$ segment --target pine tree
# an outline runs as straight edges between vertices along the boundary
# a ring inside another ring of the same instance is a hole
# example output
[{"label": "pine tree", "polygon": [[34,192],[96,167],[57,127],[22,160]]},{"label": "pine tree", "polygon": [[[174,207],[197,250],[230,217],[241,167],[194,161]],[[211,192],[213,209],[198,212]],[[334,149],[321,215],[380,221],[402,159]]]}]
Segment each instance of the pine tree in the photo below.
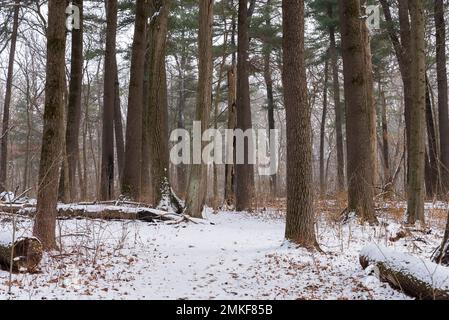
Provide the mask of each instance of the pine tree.
[{"label": "pine tree", "polygon": [[286,238],[306,248],[318,248],[315,235],[313,207],[312,166],[312,146],[311,109],[307,97],[306,75],[304,53],[304,0],[284,0],[282,4],[283,26],[283,75],[284,97],[286,112],[287,128],[287,199]]},{"label": "pine tree", "polygon": [[[213,67],[212,54],[212,35],[213,13],[214,0],[202,0],[199,5],[199,30],[198,45],[199,67],[198,65],[199,77],[197,95],[196,120],[201,122],[202,130],[201,134],[209,127],[209,116],[211,107]],[[185,214],[195,217],[201,218],[203,209],[205,203],[207,188],[207,164],[202,163],[200,164],[193,164],[190,173],[187,191]]]},{"label": "pine tree", "polygon": [[367,221],[371,223],[378,223],[374,213],[373,196],[373,177],[372,173],[374,166],[372,154],[372,129],[370,125],[371,121],[371,105],[367,96],[367,87],[369,83],[366,70],[366,46],[362,32],[361,5],[360,0],[340,0],[339,2],[343,56],[346,109],[346,126],[348,167],[347,168],[348,190],[348,209],[355,212],[362,221]]},{"label": "pine tree", "polygon": [[113,128],[114,120],[115,92],[115,74],[116,67],[115,63],[116,47],[117,17],[117,0],[108,0],[106,4],[107,23],[106,38],[106,46],[104,68],[104,96],[103,103],[102,126],[102,149],[101,166],[100,197],[101,200],[111,200],[114,196],[114,132]]},{"label": "pine tree", "polygon": [[408,153],[409,157],[409,168],[407,192],[408,194],[407,219],[409,224],[413,224],[418,221],[425,223],[424,210],[425,187],[424,182],[425,146],[425,110],[426,106],[425,49],[425,19],[424,6],[422,0],[409,0],[409,7],[411,23],[411,39],[410,43],[411,63],[411,83],[413,95],[413,100],[412,107],[410,111],[410,125],[411,127]]},{"label": "pine tree", "polygon": [[8,68],[6,84],[6,89],[4,101],[3,113],[2,130],[0,140],[0,190],[5,191],[7,187],[7,172],[8,150],[8,139],[10,128],[10,109],[12,90],[13,83],[14,65],[16,50],[16,46],[18,34],[20,4],[20,0],[15,0],[14,4],[13,21],[13,25],[10,42],[11,44],[9,53]]},{"label": "pine tree", "polygon": [[72,38],[71,69],[69,87],[68,109],[67,114],[66,136],[65,138],[66,142],[67,172],[70,201],[74,202],[78,198],[77,194],[76,171],[79,159],[79,143],[78,145],[80,127],[81,113],[81,96],[83,72],[83,20],[84,22],[83,0],[76,0],[72,3],[79,8],[79,14],[80,18],[79,25],[79,29],[75,28],[72,31]]},{"label": "pine tree", "polygon": [[48,250],[56,248],[56,240],[55,236],[56,228],[57,202],[59,179],[59,171],[62,158],[63,148],[63,129],[62,124],[63,119],[64,103],[63,97],[65,89],[65,50],[66,36],[65,38],[66,5],[64,1],[54,0],[49,0],[48,9],[47,54],[45,97],[44,126],[43,132],[39,174],[39,185],[37,201],[37,212],[34,225],[33,234],[41,241],[44,248]]},{"label": "pine tree", "polygon": [[130,197],[135,200],[140,200],[141,192],[141,173],[142,151],[142,120],[144,96],[144,72],[145,62],[146,40],[147,6],[145,0],[138,0],[136,4],[136,14],[132,53],[130,79],[128,101],[128,109],[126,131],[126,144],[125,159],[122,186],[122,194]]}]

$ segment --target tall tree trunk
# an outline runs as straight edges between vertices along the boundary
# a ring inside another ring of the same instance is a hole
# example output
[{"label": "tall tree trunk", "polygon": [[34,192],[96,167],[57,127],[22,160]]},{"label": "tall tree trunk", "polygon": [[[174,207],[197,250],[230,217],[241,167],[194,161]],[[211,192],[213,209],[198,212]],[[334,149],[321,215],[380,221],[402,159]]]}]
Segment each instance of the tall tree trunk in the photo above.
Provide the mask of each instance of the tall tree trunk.
[{"label": "tall tree trunk", "polygon": [[286,238],[306,248],[313,248],[318,247],[316,239],[314,226],[312,172],[312,140],[311,117],[311,108],[308,104],[307,93],[304,47],[304,0],[284,0],[282,4],[283,26],[283,83],[287,125],[287,199]]},{"label": "tall tree trunk", "polygon": [[135,200],[140,200],[141,184],[142,136],[143,91],[146,42],[146,29],[147,9],[145,0],[137,0],[136,7],[136,15],[132,53],[128,103],[128,108],[126,132],[126,141],[125,162],[122,185],[122,194],[130,197]]},{"label": "tall tree trunk", "polygon": [[[179,94],[177,108],[177,123],[178,129],[185,129],[185,118],[184,113],[186,102],[185,74],[186,62],[187,58],[183,47],[183,51],[179,68]],[[182,163],[177,166],[177,191],[180,196],[184,196],[186,191],[187,177],[187,170],[185,164]]]},{"label": "tall tree trunk", "polygon": [[427,168],[425,176],[427,196],[431,199],[435,197],[438,193],[438,188],[439,182],[438,175],[438,166],[437,162],[438,156],[437,151],[438,153],[437,141],[435,127],[432,104],[430,93],[431,88],[426,78],[426,121],[428,144],[428,161],[426,161]]},{"label": "tall tree trunk", "polygon": [[[237,75],[237,128],[244,131],[252,129],[251,106],[250,100],[249,79],[248,53],[249,43],[248,0],[239,0],[238,19],[238,52]],[[236,163],[236,177],[237,181],[236,198],[236,210],[240,211],[251,210],[254,193],[254,168],[249,155],[250,152],[254,152],[254,150],[250,150],[250,142],[247,138],[244,142],[244,159],[243,164]]]},{"label": "tall tree trunk", "polygon": [[392,188],[392,174],[390,164],[389,138],[388,124],[387,117],[387,103],[385,93],[382,89],[380,82],[379,83],[379,88],[381,104],[381,111],[382,133],[382,152],[384,168],[384,191],[387,195],[391,194]]},{"label": "tall tree trunk", "polygon": [[371,115],[370,105],[367,98],[367,89],[368,82],[365,66],[366,52],[362,28],[360,0],[339,0],[343,56],[346,108],[347,153],[348,161],[347,171],[348,183],[348,209],[355,212],[362,221],[367,221],[371,223],[377,223],[374,211],[373,201],[372,172],[373,168],[372,147],[372,133],[370,125]]},{"label": "tall tree trunk", "polygon": [[328,69],[329,69],[328,65],[329,61],[326,56],[324,71],[323,95],[323,107],[321,123],[320,136],[320,159],[319,157],[320,165],[320,193],[322,197],[326,194],[325,164],[324,154],[325,144],[325,134],[327,114],[328,102]]},{"label": "tall tree trunk", "polygon": [[[202,0],[199,5],[199,16],[200,22],[199,26],[198,49],[199,61],[198,68],[199,74],[196,113],[196,121],[201,121],[201,134],[209,127],[209,115],[211,107],[213,67],[212,50],[213,4],[213,0]],[[185,214],[195,217],[201,218],[206,196],[207,186],[207,165],[202,160],[202,164],[193,164],[191,167],[187,192]]]},{"label": "tall tree trunk", "polygon": [[[149,203],[152,201],[150,174],[150,128],[149,130],[150,122],[150,114],[149,112],[150,104],[149,100],[150,76],[151,57],[153,56],[151,47],[150,46],[150,41],[152,34],[151,24],[147,22],[147,28],[146,51],[144,69],[144,88],[143,99],[142,122],[142,151],[141,174],[141,201]],[[151,14],[150,9],[148,14]]]},{"label": "tall tree trunk", "polygon": [[[149,30],[150,46],[148,90],[148,104],[147,110],[148,114],[146,132],[147,136],[145,141],[147,141],[150,159],[150,165],[151,187],[153,195],[152,199],[155,206],[168,206],[177,211],[181,211],[182,209],[176,197],[173,193],[170,183],[169,166],[168,133],[168,107],[167,98],[166,65],[165,61],[166,53],[166,45],[168,14],[171,1],[154,0],[150,2],[150,11],[149,16],[152,17]],[[144,168],[142,175],[146,174]],[[160,14],[154,15],[157,11]],[[149,155],[143,155],[144,158]]]},{"label": "tall tree trunk", "polygon": [[10,127],[9,128],[10,112],[10,107],[12,90],[13,74],[15,56],[17,39],[19,22],[20,0],[15,0],[14,4],[13,23],[13,28],[11,36],[11,43],[9,55],[5,97],[4,102],[3,115],[2,130],[2,134],[0,138],[0,190],[2,191],[6,190],[8,151],[8,139]]},{"label": "tall tree trunk", "polygon": [[102,126],[102,150],[100,188],[100,200],[108,200],[114,198],[114,131],[113,127],[114,119],[115,89],[115,65],[116,45],[117,17],[117,0],[108,0],[106,6],[107,21],[106,40],[106,47],[104,67],[104,96],[103,103]]},{"label": "tall tree trunk", "polygon": [[[343,125],[344,120],[343,113],[343,107],[341,102],[340,93],[339,74],[337,50],[335,36],[335,27],[329,27],[330,44],[329,52],[331,61],[333,78],[333,96],[335,112],[336,139],[337,155],[337,189],[339,192],[343,191],[345,187],[344,160]],[[331,20],[334,16],[332,5],[328,5],[328,16]]]},{"label": "tall tree trunk", "polygon": [[434,15],[435,13],[436,39],[436,55],[437,69],[438,91],[439,128],[440,136],[440,159],[442,187],[442,192],[445,196],[449,191],[449,128],[448,105],[448,85],[446,59],[446,31],[443,0],[435,0]]},{"label": "tall tree trunk", "polygon": [[424,211],[425,185],[424,187],[425,161],[425,125],[426,91],[425,68],[425,42],[424,38],[425,30],[425,22],[424,5],[421,0],[411,0],[408,2],[410,11],[411,23],[411,43],[410,50],[412,59],[411,68],[411,77],[413,97],[412,109],[410,111],[410,123],[411,127],[408,155],[409,153],[409,165],[408,186],[407,190],[408,194],[408,200],[407,217],[408,223],[413,224],[418,221],[425,222]]},{"label": "tall tree trunk", "polygon": [[42,243],[45,250],[54,249],[56,245],[55,235],[56,223],[58,190],[61,159],[63,152],[63,124],[65,80],[65,44],[66,40],[65,33],[66,5],[64,1],[54,0],[49,0],[48,9],[47,52],[46,83],[45,92],[46,96],[45,100],[44,123],[39,174],[39,184],[37,200],[37,212],[34,226],[33,233]]},{"label": "tall tree trunk", "polygon": [[[392,18],[390,5],[388,0],[380,0],[387,23],[387,28],[390,39],[393,45],[398,62],[403,84],[404,106],[407,151],[409,149],[410,133],[411,129],[410,116],[410,112],[413,103],[412,96],[413,94],[411,80],[411,61],[410,42],[411,38],[410,31],[410,26],[408,0],[398,0],[399,24],[399,33],[395,28],[395,23]],[[405,173],[408,181],[409,162],[407,160]]]},{"label": "tall tree trunk", "polygon": [[[368,27],[364,18],[361,25],[362,29],[362,35],[364,43],[365,64],[366,76],[366,96],[368,107],[369,117],[369,121],[368,123],[370,131],[371,136],[370,140],[371,144],[370,153],[372,166],[371,175],[372,189],[373,187],[373,194],[376,190],[375,186],[377,178],[377,147],[376,110],[374,94],[374,87],[373,72],[372,59],[370,35]],[[366,8],[367,0],[361,0],[361,8],[362,16],[366,16]]]},{"label": "tall tree trunk", "polygon": [[25,191],[28,189],[29,180],[30,164],[30,157],[31,135],[32,126],[31,119],[31,96],[30,89],[31,91],[30,80],[27,74],[26,83],[27,81],[26,97],[27,101],[26,108],[26,118],[27,126],[26,137],[26,141],[24,167],[23,182],[23,186],[22,190]]},{"label": "tall tree trunk", "polygon": [[117,62],[115,60],[115,84],[114,89],[115,93],[114,102],[114,129],[116,146],[117,164],[118,173],[120,184],[123,176],[125,157],[125,146],[123,130],[122,117],[121,110],[120,89],[120,85],[119,81],[118,76]]},{"label": "tall tree trunk", "polygon": [[[88,172],[87,165],[88,162],[87,157],[88,157],[87,152],[87,137],[89,133],[89,111],[91,88],[91,81],[87,70],[87,84],[85,92],[84,101],[84,118],[82,140],[82,153],[83,169],[82,173],[83,177],[83,184],[81,184],[81,199],[86,199],[88,192],[88,179],[87,170]],[[94,171],[96,167],[95,160],[93,157],[94,167]]]},{"label": "tall tree trunk", "polygon": [[[272,47],[268,41],[264,45],[264,55],[264,79],[266,87],[267,103],[267,110],[269,139],[271,142],[271,136],[272,130],[275,130],[274,108],[275,110],[273,83],[271,65],[271,55]],[[266,6],[267,8],[266,10],[265,25],[268,31],[271,27],[271,18],[269,14],[269,9],[271,5],[271,0],[267,0]],[[277,178],[276,173],[270,176],[270,193],[276,197],[276,182]],[[279,161],[275,158],[277,155],[277,150],[271,149],[276,146],[270,144],[270,153],[271,161]]]},{"label": "tall tree trunk", "polygon": [[70,197],[70,201],[73,202],[77,200],[77,193],[76,172],[77,164],[79,160],[79,146],[78,141],[79,137],[81,114],[81,96],[83,72],[83,0],[74,0],[72,4],[79,8],[80,16],[80,28],[72,30],[71,66],[70,80],[69,85],[69,92],[67,118],[66,131],[66,152],[68,172],[67,173],[68,196]]},{"label": "tall tree trunk", "polygon": [[[226,19],[224,19],[224,27],[223,42],[224,44],[223,49],[223,53],[220,65],[219,65],[217,85],[216,84],[213,106],[213,129],[218,130],[219,107],[221,100],[222,85],[227,58],[228,52],[228,31],[227,26]],[[214,160],[213,165],[213,193],[212,206],[214,210],[218,208],[219,204],[219,198],[218,168],[219,164]],[[222,2],[222,12],[224,12],[226,4],[225,2]]]},{"label": "tall tree trunk", "polygon": [[[232,64],[227,74],[228,92],[228,111],[227,128],[234,131],[236,129],[237,121],[236,115],[237,91],[237,86],[236,77],[237,73],[236,66],[236,52],[233,50],[232,57]],[[224,198],[225,204],[229,207],[235,206],[235,192],[236,188],[235,169],[236,150],[235,142],[235,138],[234,136],[232,143],[232,150],[226,149],[226,158],[233,161],[226,161],[225,170],[225,183]],[[236,48],[236,43],[235,39],[237,27],[236,24],[236,16],[233,10],[232,18],[231,47]],[[230,6],[234,8],[234,0],[230,0]],[[231,144],[227,142],[227,146]]]},{"label": "tall tree trunk", "polygon": [[[227,149],[227,158],[233,161],[227,161],[225,168],[225,204],[229,207],[233,206],[235,202],[235,195],[234,191],[235,179],[235,168],[234,164],[235,156],[235,138],[233,138],[232,145],[233,146],[232,150]],[[228,71],[227,77],[228,81],[228,122],[227,126],[229,130],[235,130],[236,126],[236,69],[234,64]],[[231,144],[228,141],[226,145]]]}]

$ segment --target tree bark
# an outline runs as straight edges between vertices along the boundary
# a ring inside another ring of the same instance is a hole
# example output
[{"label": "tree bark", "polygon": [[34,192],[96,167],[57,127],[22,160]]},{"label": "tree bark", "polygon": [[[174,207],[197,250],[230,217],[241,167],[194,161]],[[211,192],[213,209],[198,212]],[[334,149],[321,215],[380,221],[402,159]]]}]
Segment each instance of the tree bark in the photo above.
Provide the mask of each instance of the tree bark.
[{"label": "tree bark", "polygon": [[[375,184],[376,186],[377,172],[377,138],[376,117],[377,119],[374,92],[374,86],[373,71],[371,47],[370,33],[365,19],[363,19],[361,25],[364,44],[366,79],[366,96],[369,115],[369,121],[368,123],[370,131],[370,141],[371,143],[370,148],[371,164],[372,162],[371,178],[373,193],[376,191]],[[367,0],[361,0],[361,10],[362,16],[366,16],[366,9]]]},{"label": "tree bark", "polygon": [[[232,54],[232,64],[227,74],[228,88],[228,110],[227,129],[235,131],[237,122],[236,113],[237,86],[236,77],[237,72],[236,67],[236,53],[235,50]],[[226,161],[225,170],[225,183],[224,198],[225,204],[229,207],[235,206],[235,192],[236,188],[235,165],[236,153],[235,138],[233,138],[232,145],[232,151],[228,149],[226,151],[226,158],[232,158],[231,164]],[[232,18],[231,47],[235,49],[236,45],[235,37],[237,27],[236,24],[236,16],[233,11]],[[234,7],[234,0],[230,0],[230,6]],[[229,141],[226,145],[230,145]]]},{"label": "tree bark", "polygon": [[65,32],[66,6],[65,2],[57,0],[50,0],[48,8],[47,51],[46,83],[45,88],[45,101],[44,122],[39,173],[39,185],[37,199],[37,213],[34,226],[33,233],[42,243],[44,250],[50,250],[56,248],[55,231],[56,227],[57,203],[61,157],[63,153],[63,132],[65,77],[65,45],[66,41]]},{"label": "tree bark", "polygon": [[372,132],[370,124],[372,110],[367,98],[367,91],[368,81],[365,67],[366,51],[362,30],[361,12],[359,0],[339,0],[343,56],[346,108],[347,161],[348,193],[348,209],[355,212],[362,221],[367,221],[371,223],[378,223],[374,212],[372,171],[374,167],[372,153]]},{"label": "tree bark", "polygon": [[427,159],[426,163],[425,180],[426,189],[427,195],[429,199],[433,199],[438,193],[439,178],[437,161],[438,157],[438,150],[436,134],[433,112],[432,103],[430,95],[430,91],[431,89],[427,80],[426,81],[426,122],[428,145]]},{"label": "tree bark", "polygon": [[[229,130],[235,130],[236,126],[236,69],[234,64],[228,71],[227,77],[228,81],[228,122],[227,126]],[[228,207],[232,207],[235,203],[235,191],[234,187],[235,183],[235,166],[231,163],[227,163],[225,167],[225,203]],[[235,159],[235,138],[233,138],[232,144],[233,148],[232,152],[227,148],[227,157],[232,157],[233,163]],[[230,152],[233,154],[228,154]]]},{"label": "tree bark", "polygon": [[[250,100],[249,81],[249,68],[248,64],[249,36],[248,0],[239,0],[238,19],[238,52],[237,57],[238,61],[237,66],[237,128],[245,131],[252,128],[251,104]],[[254,168],[250,161],[249,153],[255,151],[250,149],[250,141],[245,138],[244,147],[244,159],[243,164],[236,163],[236,180],[237,184],[236,193],[236,211],[250,211],[252,208],[252,203],[254,195]]]},{"label": "tree bark", "polygon": [[[341,102],[340,93],[339,74],[337,50],[335,36],[335,27],[329,27],[330,43],[329,52],[332,66],[333,86],[333,95],[335,114],[336,137],[337,157],[337,191],[341,192],[345,189],[344,156],[343,129],[344,116],[343,118],[344,110]],[[329,5],[328,10],[328,17],[331,19],[335,17],[332,9],[332,5]]]},{"label": "tree bark", "polygon": [[79,8],[80,16],[80,28],[72,30],[71,66],[69,89],[67,120],[66,129],[66,152],[68,172],[67,176],[68,178],[67,184],[69,189],[68,195],[71,201],[73,202],[77,200],[77,193],[76,172],[77,164],[79,160],[79,137],[81,114],[81,96],[83,72],[83,0],[74,0],[72,4]]},{"label": "tree bark", "polygon": [[328,99],[328,68],[329,70],[328,64],[329,60],[326,56],[324,71],[323,95],[323,107],[321,123],[320,136],[320,156],[319,160],[320,164],[320,193],[322,197],[325,196],[326,192],[325,165],[324,153],[325,149],[325,139],[326,121],[327,117]]},{"label": "tree bark", "polygon": [[[268,41],[264,45],[264,79],[266,87],[267,103],[267,110],[269,137],[269,141],[271,141],[271,136],[272,130],[275,130],[274,108],[275,110],[273,83],[271,65],[271,53],[272,47]],[[278,175],[274,174],[270,176],[270,192],[275,198],[277,193],[276,186],[277,176]],[[267,0],[266,6],[267,6],[265,21],[265,25],[268,31],[271,29],[271,18],[269,14],[269,10],[271,5],[271,0]],[[270,153],[271,161],[279,161],[275,158],[277,155],[277,150],[273,150],[274,145],[270,145]]]},{"label": "tree bark", "polygon": [[12,90],[14,68],[14,64],[18,31],[19,22],[20,0],[15,0],[14,5],[15,5],[13,15],[13,28],[11,36],[11,43],[9,55],[7,76],[6,83],[6,87],[3,112],[2,133],[0,140],[0,190],[5,192],[6,188],[8,155],[8,139],[10,128],[9,124],[10,118],[10,109]]},{"label": "tree bark", "polygon": [[124,139],[122,119],[120,93],[120,85],[118,76],[117,64],[115,60],[115,87],[114,110],[114,129],[116,146],[117,164],[118,173],[120,184],[123,176],[125,157],[125,144]]},{"label": "tree bark", "polygon": [[444,7],[443,0],[435,0],[434,15],[435,13],[436,41],[436,54],[437,70],[438,92],[439,127],[440,137],[440,160],[442,187],[442,194],[446,196],[449,191],[449,132],[448,101],[448,85],[446,59],[446,29],[444,13]]},{"label": "tree bark", "polygon": [[410,133],[408,154],[409,154],[408,197],[407,220],[409,224],[415,224],[418,220],[425,223],[424,210],[425,186],[424,180],[425,168],[425,125],[426,91],[425,68],[425,44],[424,35],[425,31],[424,12],[424,7],[421,0],[409,0],[409,6],[411,21],[411,43],[410,50],[412,59],[411,68],[411,78],[413,97],[412,109],[410,111],[410,121],[411,129]]},{"label": "tree bark", "polygon": [[382,152],[384,168],[384,191],[387,197],[391,196],[392,188],[392,175],[390,163],[389,137],[388,123],[387,118],[387,103],[385,93],[382,89],[380,82],[379,84],[379,88],[381,103],[381,111],[382,133]]},{"label": "tree bark", "polygon": [[[183,47],[181,60],[179,68],[179,94],[177,108],[177,123],[178,129],[185,129],[185,115],[184,115],[186,103],[185,71],[187,58],[185,53],[185,49]],[[180,196],[184,196],[186,191],[187,177],[187,170],[185,164],[182,163],[177,166],[177,191]]]},{"label": "tree bark", "polygon": [[122,185],[122,194],[129,197],[134,200],[139,201],[141,192],[141,170],[142,148],[142,127],[143,101],[144,67],[145,63],[147,8],[145,0],[137,0],[136,5],[136,14],[134,34],[132,53],[128,102],[128,109],[126,131],[126,141],[125,162]]},{"label": "tree bark", "polygon": [[[212,44],[213,10],[214,0],[202,0],[199,5],[199,16],[200,22],[199,27],[198,48],[199,62],[198,67],[199,75],[197,95],[196,120],[201,122],[201,135],[209,126],[209,116],[211,107],[213,67],[212,54]],[[202,213],[205,202],[207,187],[207,164],[203,161],[199,164],[193,164],[191,167],[186,200],[185,214],[193,217],[202,218]],[[203,142],[203,147],[206,145]]]},{"label": "tree bark", "polygon": [[[387,23],[387,28],[390,39],[393,45],[398,62],[403,84],[404,106],[407,150],[410,139],[411,124],[410,123],[410,111],[412,107],[412,96],[413,92],[411,86],[411,77],[410,73],[411,65],[410,40],[410,27],[408,3],[407,0],[398,0],[399,18],[399,33],[395,28],[395,23],[393,20],[391,13],[390,5],[387,0],[380,0]],[[408,168],[405,173],[408,181]],[[406,166],[409,167],[409,161],[407,161]]]},{"label": "tree bark", "polygon": [[[150,128],[149,130],[150,122],[150,104],[149,100],[150,96],[149,91],[150,79],[151,69],[150,71],[151,62],[150,60],[153,55],[152,47],[150,47],[150,41],[152,34],[151,24],[147,22],[147,28],[146,51],[144,69],[144,88],[143,99],[142,122],[142,152],[141,175],[141,201],[149,203],[152,201],[152,195],[150,175]],[[153,14],[150,12],[154,9],[149,10],[148,15]]]},{"label": "tree bark", "polygon": [[102,126],[102,150],[100,188],[100,200],[108,200],[114,198],[114,131],[113,127],[114,119],[115,89],[115,66],[116,44],[117,16],[117,0],[108,0],[106,4],[107,23],[106,40],[106,46],[104,68],[104,96],[103,103]]},{"label": "tree bark", "polygon": [[[153,203],[156,207],[169,205],[177,212],[183,210],[171,187],[169,169],[168,130],[168,107],[167,98],[166,65],[165,60],[168,17],[169,8],[171,1],[154,0],[150,2],[150,11],[149,16],[152,17],[149,32],[150,45],[149,62],[148,96],[147,100],[148,104],[147,108],[148,116],[146,120],[147,126],[144,123],[144,135],[147,135],[145,140],[148,145],[149,155],[142,155],[150,157],[150,166],[151,186]],[[143,168],[142,175],[146,175],[146,168]]]},{"label": "tree bark", "polygon": [[282,4],[283,26],[283,74],[282,78],[284,90],[284,98],[287,122],[286,126],[287,136],[287,212],[285,238],[307,248],[318,248],[315,233],[313,207],[312,166],[312,140],[311,117],[311,108],[308,104],[307,93],[304,45],[304,0],[284,0]]}]

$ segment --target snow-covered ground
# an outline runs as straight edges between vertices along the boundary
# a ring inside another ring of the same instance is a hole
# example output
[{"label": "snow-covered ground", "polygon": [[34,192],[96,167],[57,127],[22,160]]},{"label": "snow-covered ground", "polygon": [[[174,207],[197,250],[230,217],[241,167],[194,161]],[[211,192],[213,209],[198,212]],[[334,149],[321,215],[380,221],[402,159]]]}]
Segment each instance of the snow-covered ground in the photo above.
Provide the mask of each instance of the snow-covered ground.
[{"label": "snow-covered ground", "polygon": [[[323,214],[317,226],[318,240],[325,254],[298,249],[283,240],[284,230],[284,220],[281,214],[270,211],[255,215],[228,212],[206,213],[208,224],[183,223],[178,225],[154,224],[138,221],[58,220],[58,235],[62,251],[48,254],[42,259],[42,273],[13,275],[12,295],[7,295],[9,273],[0,271],[0,299],[408,299],[403,294],[378,281],[374,276],[366,273],[360,266],[358,257],[361,249],[368,244],[373,242],[425,258],[430,256],[442,237],[441,221],[430,219],[433,228],[429,234],[418,231],[403,239],[392,241],[401,225],[384,218],[379,226],[361,226],[354,220],[343,226]],[[11,238],[11,220],[4,214],[0,219],[0,240],[4,242]],[[31,233],[32,221],[21,216],[18,223],[18,237]]]}]

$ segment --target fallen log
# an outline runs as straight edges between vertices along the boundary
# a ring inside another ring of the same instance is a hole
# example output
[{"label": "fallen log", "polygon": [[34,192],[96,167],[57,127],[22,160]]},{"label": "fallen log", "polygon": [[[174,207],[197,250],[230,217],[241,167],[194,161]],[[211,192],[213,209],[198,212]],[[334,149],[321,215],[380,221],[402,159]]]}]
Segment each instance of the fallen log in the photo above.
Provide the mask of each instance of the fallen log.
[{"label": "fallen log", "polygon": [[102,205],[100,206],[96,205],[92,206],[88,205],[84,206],[85,205],[60,205],[58,208],[58,216],[61,218],[84,218],[110,220],[139,220],[148,222],[165,221],[170,221],[179,219],[181,216],[177,214],[162,211],[146,207],[134,207],[112,206],[114,205],[106,206]]},{"label": "fallen log", "polygon": [[[71,219],[84,218],[91,219],[114,220],[138,220],[148,222],[171,222],[175,223],[186,222],[201,223],[199,224],[207,223],[205,220],[197,219],[173,212],[169,212],[148,207],[141,207],[132,205],[128,206],[120,206],[101,204],[58,204],[58,219]],[[32,206],[22,207],[22,208],[10,214],[16,214],[33,217],[36,211],[36,208]]]},{"label": "fallen log", "polygon": [[[58,218],[85,218],[111,220],[140,220],[149,222],[158,221],[168,221],[177,220],[183,216],[175,213],[167,212],[147,207],[138,207],[120,206],[100,204],[87,204],[61,205],[58,205]],[[36,212],[36,207],[32,205],[16,205],[6,208],[9,210],[3,210],[0,205],[0,210],[12,214],[16,214],[33,217]]]},{"label": "fallen log", "polygon": [[24,209],[29,208],[33,208],[36,206],[32,204],[10,204],[0,203],[0,212],[15,214],[19,212]]},{"label": "fallen log", "polygon": [[43,248],[41,242],[36,238],[33,237],[29,238],[25,238],[17,240],[14,245],[10,245],[0,244],[0,269],[6,271],[11,271],[11,252],[13,252],[13,260],[12,271],[16,273],[20,271],[25,270],[29,272],[35,272],[42,258],[43,252]]},{"label": "fallen log", "polygon": [[376,274],[381,281],[389,283],[393,288],[400,291],[409,296],[422,300],[449,300],[449,269],[429,261],[424,260],[405,253],[397,252],[391,249],[375,244],[371,244],[363,249],[360,254],[359,258],[361,266],[365,269],[372,266]]}]

